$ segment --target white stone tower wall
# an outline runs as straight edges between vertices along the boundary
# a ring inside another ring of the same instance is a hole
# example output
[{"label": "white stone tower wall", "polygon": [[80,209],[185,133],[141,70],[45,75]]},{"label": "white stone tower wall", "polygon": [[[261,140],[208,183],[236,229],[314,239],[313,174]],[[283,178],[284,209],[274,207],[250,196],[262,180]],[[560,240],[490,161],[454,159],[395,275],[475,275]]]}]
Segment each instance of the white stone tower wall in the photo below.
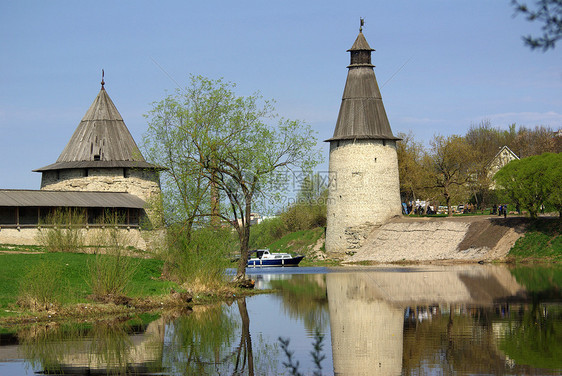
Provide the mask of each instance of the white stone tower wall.
[{"label": "white stone tower wall", "polygon": [[67,170],[43,172],[41,185],[41,189],[45,190],[66,191],[97,191],[126,192],[136,196],[146,201],[158,196],[161,193],[158,173],[153,171],[148,171],[137,169],[127,169],[126,177],[123,168],[105,168],[94,169],[88,169],[88,176],[84,176],[84,169],[71,169]]},{"label": "white stone tower wall", "polygon": [[331,253],[341,253],[358,248],[374,227],[382,224],[391,218],[401,214],[401,207],[396,146],[396,140],[340,140],[330,142],[329,170],[331,175],[327,208],[326,250]]}]

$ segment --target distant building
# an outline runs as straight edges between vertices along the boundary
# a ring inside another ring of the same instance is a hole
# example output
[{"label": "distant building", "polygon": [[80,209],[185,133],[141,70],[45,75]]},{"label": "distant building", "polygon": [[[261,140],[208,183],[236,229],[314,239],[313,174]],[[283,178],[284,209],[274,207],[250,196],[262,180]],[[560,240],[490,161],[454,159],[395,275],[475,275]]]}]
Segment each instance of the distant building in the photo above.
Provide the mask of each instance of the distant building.
[{"label": "distant building", "polygon": [[401,215],[402,209],[400,197],[396,143],[399,139],[393,135],[385,110],[371,61],[372,49],[367,42],[360,27],[360,32],[350,50],[351,60],[339,113],[333,137],[325,141],[330,143],[329,166],[330,179],[327,206],[326,252],[331,253],[343,253],[361,247],[363,241],[374,228],[386,222],[392,217]]},{"label": "distant building", "polygon": [[[77,209],[84,213],[86,218],[85,229],[94,228],[103,222],[105,216],[109,215],[118,221],[117,225],[129,231],[134,230],[138,233],[142,222],[152,220],[146,214],[147,202],[160,194],[159,172],[162,168],[146,162],[123,120],[106,91],[102,79],[102,88],[76,129],[70,140],[55,163],[33,170],[42,173],[41,190],[0,190],[0,243],[35,244],[38,229],[50,213],[58,209]],[[145,248],[145,242],[137,235],[138,247]]]},{"label": "distant building", "polygon": [[495,189],[495,184],[493,180],[494,175],[504,166],[508,164],[511,160],[519,160],[519,158],[508,146],[503,146],[487,165],[487,171],[488,177],[492,182],[490,185],[490,189]]}]

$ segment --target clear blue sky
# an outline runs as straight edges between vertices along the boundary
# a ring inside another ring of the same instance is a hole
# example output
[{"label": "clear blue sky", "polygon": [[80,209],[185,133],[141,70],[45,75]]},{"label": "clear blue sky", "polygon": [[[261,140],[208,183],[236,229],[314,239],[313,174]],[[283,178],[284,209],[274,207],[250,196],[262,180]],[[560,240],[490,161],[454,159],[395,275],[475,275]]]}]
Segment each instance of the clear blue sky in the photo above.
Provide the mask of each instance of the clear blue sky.
[{"label": "clear blue sky", "polygon": [[[349,60],[347,51],[357,37],[360,16],[366,19],[364,34],[375,52],[372,59],[393,133],[413,131],[418,138],[426,142],[435,134],[464,134],[471,124],[487,119],[503,128],[512,123],[529,126],[548,125],[556,129],[562,127],[562,45],[546,53],[532,51],[523,45],[521,36],[539,29],[515,14],[509,0],[347,1],[89,1],[22,1],[0,2],[0,188],[39,189],[41,175],[30,170],[54,163],[100,89],[101,69],[105,70],[106,88],[139,146],[146,127],[145,115],[151,104],[175,89],[174,80],[185,86],[189,74],[199,74],[214,78],[222,77],[238,84],[239,94],[246,95],[258,90],[267,98],[276,98],[278,112],[285,117],[304,120],[316,128],[320,141],[331,137],[341,101]],[[327,161],[327,145],[321,145]]]}]

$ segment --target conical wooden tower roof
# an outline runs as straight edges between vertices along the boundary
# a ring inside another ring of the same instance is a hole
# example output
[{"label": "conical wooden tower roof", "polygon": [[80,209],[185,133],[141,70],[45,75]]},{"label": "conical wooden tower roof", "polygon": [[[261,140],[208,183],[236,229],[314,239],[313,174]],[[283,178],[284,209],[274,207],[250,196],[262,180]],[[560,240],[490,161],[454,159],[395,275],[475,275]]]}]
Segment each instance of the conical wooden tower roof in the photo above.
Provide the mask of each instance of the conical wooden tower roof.
[{"label": "conical wooden tower roof", "polygon": [[123,167],[140,168],[161,169],[161,168],[146,162],[117,109],[105,89],[103,80],[102,87],[94,101],[82,119],[68,143],[55,163],[33,171],[40,171],[80,168],[106,168]]},{"label": "conical wooden tower roof", "polygon": [[326,142],[341,140],[354,139],[368,139],[399,140],[392,133],[383,103],[382,98],[371,62],[371,54],[374,50],[370,47],[361,30],[353,45],[348,51],[351,55],[351,63],[348,67],[348,74],[341,105],[333,137]]}]

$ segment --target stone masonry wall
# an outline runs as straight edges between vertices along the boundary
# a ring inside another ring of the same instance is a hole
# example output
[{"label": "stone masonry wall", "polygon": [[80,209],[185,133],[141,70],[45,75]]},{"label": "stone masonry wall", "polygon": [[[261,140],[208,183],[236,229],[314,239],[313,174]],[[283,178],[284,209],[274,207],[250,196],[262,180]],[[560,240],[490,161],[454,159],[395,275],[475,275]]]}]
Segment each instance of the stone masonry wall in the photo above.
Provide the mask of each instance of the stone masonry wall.
[{"label": "stone masonry wall", "polygon": [[327,214],[326,250],[330,253],[345,253],[361,246],[363,241],[370,232],[393,217],[401,214],[401,205],[399,187],[398,166],[395,141],[371,140],[343,140],[330,142],[330,159],[329,164],[330,178]]},{"label": "stone masonry wall", "polygon": [[[36,227],[32,228],[22,228],[18,229],[14,228],[0,228],[0,244],[36,245],[40,244],[38,236],[40,230]],[[136,228],[128,229],[124,228],[119,230],[123,237],[123,238],[127,240],[127,244],[146,251],[151,240],[150,232],[142,231]],[[100,230],[94,227],[87,229],[81,229],[82,233],[85,239],[85,244],[92,244],[88,242]]]},{"label": "stone masonry wall", "polygon": [[41,188],[45,190],[66,191],[96,191],[127,192],[136,196],[146,201],[160,194],[160,187],[157,173],[140,170],[128,169],[124,172],[124,168],[113,168],[111,169],[88,169],[87,177],[82,169],[71,170],[51,171],[43,173]]}]

